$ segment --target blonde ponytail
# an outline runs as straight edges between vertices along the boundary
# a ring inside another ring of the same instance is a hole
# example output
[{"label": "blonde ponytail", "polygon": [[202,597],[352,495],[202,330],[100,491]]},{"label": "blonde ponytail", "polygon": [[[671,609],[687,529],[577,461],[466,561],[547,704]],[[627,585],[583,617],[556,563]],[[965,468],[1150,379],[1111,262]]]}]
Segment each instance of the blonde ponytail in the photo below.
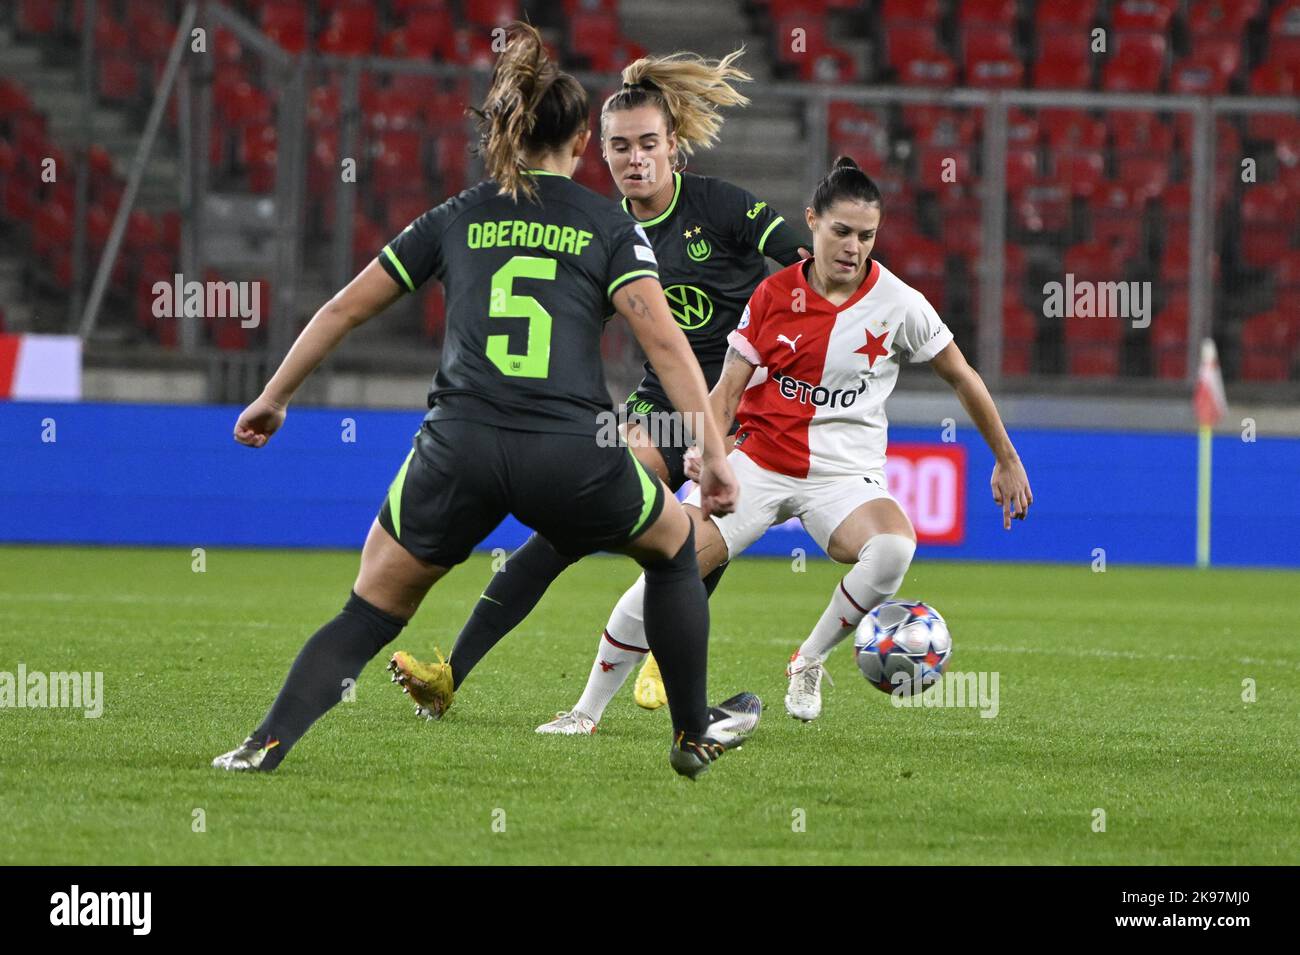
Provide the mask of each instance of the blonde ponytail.
[{"label": "blonde ponytail", "polygon": [[644,57],[633,62],[623,70],[624,88],[607,99],[602,110],[602,119],[608,112],[632,108],[649,103],[658,105],[664,113],[669,132],[675,134],[680,149],[687,155],[693,154],[695,147],[708,148],[716,143],[723,120],[720,109],[727,106],[746,106],[750,101],[731,84],[751,81],[752,76],[732,64],[745,52],[743,47],[718,60],[709,60],[690,52],[679,52],[665,57]]}]

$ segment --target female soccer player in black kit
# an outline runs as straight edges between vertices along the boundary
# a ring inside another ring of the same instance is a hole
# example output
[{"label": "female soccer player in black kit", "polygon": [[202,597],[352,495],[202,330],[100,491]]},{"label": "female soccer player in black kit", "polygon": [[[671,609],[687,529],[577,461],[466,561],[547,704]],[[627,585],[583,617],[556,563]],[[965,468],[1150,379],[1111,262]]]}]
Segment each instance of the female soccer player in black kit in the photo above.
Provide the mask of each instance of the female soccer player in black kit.
[{"label": "female soccer player in black kit", "polygon": [[[625,316],[675,404],[699,421],[708,474],[701,483],[710,508],[724,514],[735,506],[736,488],[697,363],[663,296],[652,248],[627,214],[569,179],[589,139],[587,97],[578,83],[551,64],[535,29],[516,23],[480,115],[483,153],[489,179],[422,215],[312,318],[261,395],[240,416],[233,436],[248,447],[261,448],[284,422],[286,405],[306,377],[350,331],[432,277],[444,283],[448,316],[446,344],[427,399],[430,409],[368,535],[352,594],[340,614],[315,633],[300,652],[270,712],[242,745],[214,760],[214,766],[232,770],[273,770],[312,723],[334,705],[369,660],[398,635],[432,585],[458,563],[509,513],[540,532],[567,559],[600,549],[626,552],[645,568],[647,624],[670,696],[674,733],[669,764],[691,778],[754,729],[761,706],[753,694],[742,694],[711,710],[705,702],[708,602],[698,575],[691,522],[677,502],[625,448],[598,440],[598,416],[608,408],[598,343],[610,307]],[[416,701],[437,704],[440,676],[399,652],[392,665]]]},{"label": "female soccer player in black kit", "polygon": [[[723,120],[718,108],[749,103],[731,84],[751,78],[733,65],[741,50],[715,62],[689,54],[639,59],[623,70],[623,87],[604,102],[601,117],[602,152],[622,196],[622,206],[648,234],[658,260],[660,278],[678,324],[684,329],[710,388],[717,382],[727,349],[727,335],[735,328],[752,292],[767,275],[766,256],[786,266],[800,259],[801,236],[768,205],[730,182],[680,172],[694,148],[714,145]],[[497,641],[525,618],[558,575],[573,561],[534,533],[493,578],[455,644],[449,663],[456,688]],[[626,401],[626,439],[636,457],[675,491],[685,482],[681,429],[672,426],[674,409],[653,360],[646,362],[644,379]],[[666,695],[654,656],[648,656],[636,685],[637,702],[648,709],[664,704]],[[564,733],[585,731],[569,713],[538,731]],[[725,568],[724,564],[704,579],[711,594]]]}]

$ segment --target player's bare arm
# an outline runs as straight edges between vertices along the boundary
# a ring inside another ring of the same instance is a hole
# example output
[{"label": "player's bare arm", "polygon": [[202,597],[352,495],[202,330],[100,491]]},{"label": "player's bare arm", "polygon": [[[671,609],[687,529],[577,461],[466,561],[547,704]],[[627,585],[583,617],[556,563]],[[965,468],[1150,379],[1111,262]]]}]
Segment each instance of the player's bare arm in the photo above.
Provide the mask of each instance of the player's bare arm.
[{"label": "player's bare arm", "polygon": [[1008,435],[992,398],[981,376],[969,365],[957,344],[953,341],[929,362],[935,372],[953,388],[967,413],[978,429],[995,456],[995,465],[991,479],[991,487],[994,501],[1003,508],[1004,528],[1010,528],[1012,518],[1023,520],[1027,515],[1029,505],[1033,503],[1033,496],[1025,469]]},{"label": "player's bare arm", "polygon": [[753,376],[756,366],[743,357],[740,352],[733,347],[729,347],[725,357],[722,371],[709,397],[712,409],[719,427],[725,431],[729,430],[734,420],[739,403]]},{"label": "player's bare arm", "polygon": [[241,413],[234,430],[235,440],[250,447],[263,447],[283,422],[288,404],[307,377],[342,341],[348,333],[391,305],[403,292],[377,261],[373,261],[345,287],[320,308],[300,334],[261,394]]},{"label": "player's bare arm", "polygon": [[726,459],[726,450],[711,409],[702,372],[685,336],[673,318],[658,282],[644,277],[628,283],[615,292],[613,301],[620,314],[624,316],[651,364],[656,369],[675,408],[698,422],[700,433],[696,435],[703,448],[705,471],[700,482],[705,513],[729,513],[734,509],[738,488]]}]

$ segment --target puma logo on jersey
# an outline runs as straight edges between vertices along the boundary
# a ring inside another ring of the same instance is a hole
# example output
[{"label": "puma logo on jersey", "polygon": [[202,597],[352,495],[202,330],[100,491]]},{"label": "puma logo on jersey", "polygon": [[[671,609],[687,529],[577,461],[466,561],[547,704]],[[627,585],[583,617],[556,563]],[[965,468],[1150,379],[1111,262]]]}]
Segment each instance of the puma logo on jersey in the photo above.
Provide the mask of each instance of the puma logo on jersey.
[{"label": "puma logo on jersey", "polygon": [[779,334],[777,337],[777,341],[788,345],[791,349],[792,353],[796,352],[796,344],[798,339],[802,337],[802,333],[792,340],[783,334]]}]

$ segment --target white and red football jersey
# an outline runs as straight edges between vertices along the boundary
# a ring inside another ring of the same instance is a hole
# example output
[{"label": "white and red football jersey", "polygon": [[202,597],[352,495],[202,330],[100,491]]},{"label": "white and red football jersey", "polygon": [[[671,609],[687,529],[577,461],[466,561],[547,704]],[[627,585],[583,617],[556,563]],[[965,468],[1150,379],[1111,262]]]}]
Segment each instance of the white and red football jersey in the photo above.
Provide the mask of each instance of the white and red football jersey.
[{"label": "white and red football jersey", "polygon": [[729,343],[749,362],[767,367],[767,380],[745,392],[737,411],[737,445],[758,464],[770,470],[796,477],[828,477],[864,475],[884,469],[888,427],[884,404],[894,388],[902,360],[929,361],[953,340],[953,335],[924,296],[873,260],[861,287],[841,305],[833,305],[810,286],[804,271],[812,262],[796,263],[770,276],[756,288]]}]

